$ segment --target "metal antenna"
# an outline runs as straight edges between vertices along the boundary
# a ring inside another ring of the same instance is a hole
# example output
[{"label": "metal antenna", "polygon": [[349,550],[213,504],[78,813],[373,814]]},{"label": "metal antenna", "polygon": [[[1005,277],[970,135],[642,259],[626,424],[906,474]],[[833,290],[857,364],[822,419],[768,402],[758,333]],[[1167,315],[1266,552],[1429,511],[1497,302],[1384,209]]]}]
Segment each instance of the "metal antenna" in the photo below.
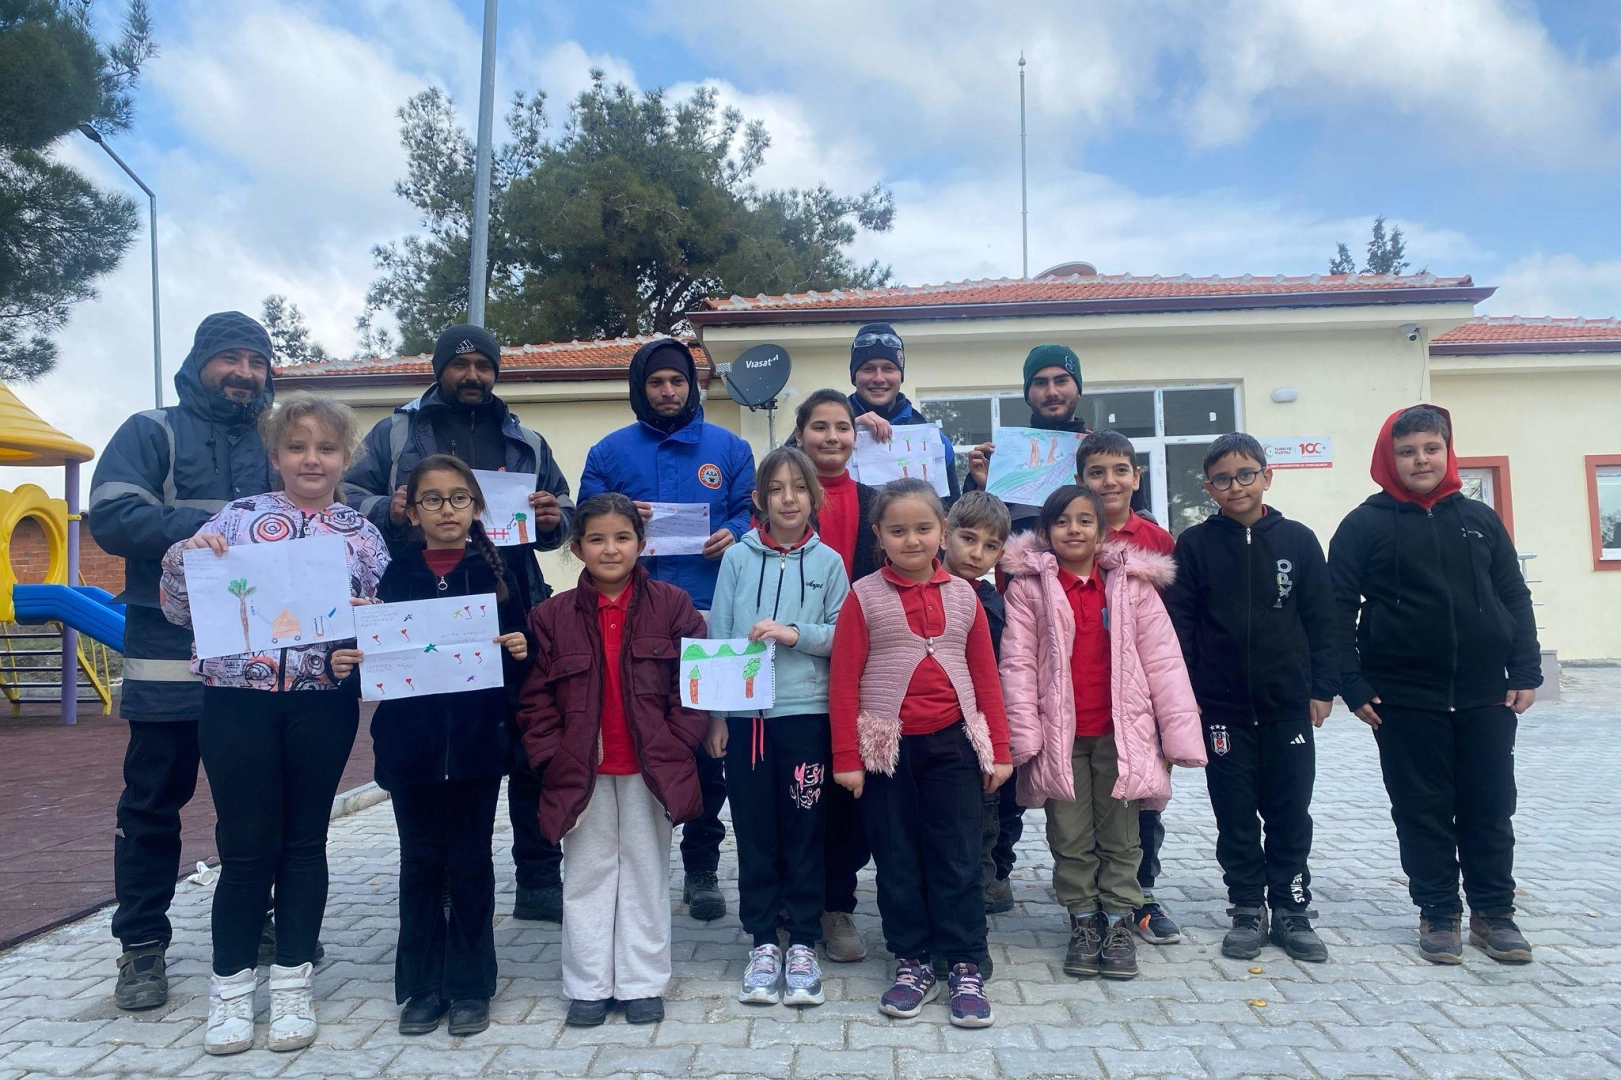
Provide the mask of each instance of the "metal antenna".
[{"label": "metal antenna", "polygon": [[1025,73],[1026,61],[1021,51],[1019,62],[1020,123],[1021,195],[1022,274],[1028,280],[1028,210],[1026,153],[1027,141],[1026,113]]}]

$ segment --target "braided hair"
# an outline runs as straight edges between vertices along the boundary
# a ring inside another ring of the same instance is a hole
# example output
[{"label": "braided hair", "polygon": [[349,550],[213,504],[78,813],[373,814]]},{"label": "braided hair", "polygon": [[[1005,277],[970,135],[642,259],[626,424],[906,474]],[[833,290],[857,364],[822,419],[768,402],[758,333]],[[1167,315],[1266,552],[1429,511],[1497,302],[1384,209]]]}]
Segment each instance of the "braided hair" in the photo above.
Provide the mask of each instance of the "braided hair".
[{"label": "braided hair", "polygon": [[420,482],[428,473],[442,471],[457,474],[473,498],[474,518],[468,536],[468,543],[484,560],[495,578],[495,594],[502,603],[510,598],[505,579],[505,564],[496,546],[485,531],[481,518],[486,509],[486,502],[473,470],[458,458],[447,454],[435,454],[424,458],[412,469],[407,482],[407,504],[415,506]]}]

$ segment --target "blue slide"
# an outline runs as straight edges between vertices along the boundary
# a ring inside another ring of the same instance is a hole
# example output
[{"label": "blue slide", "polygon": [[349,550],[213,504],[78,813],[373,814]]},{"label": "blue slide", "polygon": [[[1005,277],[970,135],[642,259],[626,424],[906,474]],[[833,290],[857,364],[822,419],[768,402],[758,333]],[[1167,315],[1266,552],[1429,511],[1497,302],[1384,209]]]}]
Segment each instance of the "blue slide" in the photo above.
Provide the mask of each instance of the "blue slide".
[{"label": "blue slide", "polygon": [[119,652],[124,652],[125,622],[123,605],[113,603],[113,595],[104,590],[89,586],[70,588],[65,585],[14,585],[13,594],[16,622],[25,624],[52,621],[63,623]]}]

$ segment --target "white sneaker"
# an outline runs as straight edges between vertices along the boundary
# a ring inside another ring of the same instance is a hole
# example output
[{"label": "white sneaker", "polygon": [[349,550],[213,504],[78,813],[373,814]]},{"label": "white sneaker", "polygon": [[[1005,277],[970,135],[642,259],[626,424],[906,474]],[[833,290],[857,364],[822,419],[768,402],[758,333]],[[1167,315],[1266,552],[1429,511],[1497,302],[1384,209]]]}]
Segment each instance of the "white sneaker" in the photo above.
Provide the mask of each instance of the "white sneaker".
[{"label": "white sneaker", "polygon": [[312,964],[307,963],[294,967],[271,966],[269,984],[271,995],[271,1018],[269,1030],[268,1048],[273,1051],[290,1051],[308,1046],[314,1041],[317,1031],[312,995]]},{"label": "white sneaker", "polygon": [[210,975],[209,1012],[205,1035],[205,1052],[211,1055],[225,1055],[239,1053],[251,1048],[253,1041],[254,994],[256,986],[256,969],[248,968],[229,976]]},{"label": "white sneaker", "polygon": [[824,1000],[821,971],[814,947],[801,944],[791,945],[786,955],[785,967],[783,1004],[791,1006],[821,1005]]},{"label": "white sneaker", "polygon": [[781,999],[782,967],[781,952],[776,944],[763,944],[752,949],[749,956],[749,964],[742,981],[738,998],[741,1003],[760,1004],[777,1004]]}]

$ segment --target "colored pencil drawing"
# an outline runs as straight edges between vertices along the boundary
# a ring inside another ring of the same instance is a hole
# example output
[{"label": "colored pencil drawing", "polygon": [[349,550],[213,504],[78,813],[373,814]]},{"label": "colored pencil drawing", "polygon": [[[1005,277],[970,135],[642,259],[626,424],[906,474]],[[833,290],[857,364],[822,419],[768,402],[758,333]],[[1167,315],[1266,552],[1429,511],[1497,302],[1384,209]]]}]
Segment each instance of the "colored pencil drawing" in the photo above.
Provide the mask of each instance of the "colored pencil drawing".
[{"label": "colored pencil drawing", "polygon": [[892,480],[915,477],[928,481],[942,497],[949,495],[949,479],[945,458],[945,450],[938,424],[928,424],[893,427],[890,442],[877,442],[865,428],[857,432],[855,449],[849,467],[853,478],[870,486],[879,486]]},{"label": "colored pencil drawing", "polygon": [[198,657],[205,659],[355,637],[345,543],[341,536],[321,536],[266,543],[236,544],[219,556],[207,548],[188,549],[183,558]]},{"label": "colored pencil drawing", "polygon": [[711,640],[683,638],[680,655],[686,691],[684,704],[690,707],[720,712],[771,708],[774,702],[774,643],[732,639]]},{"label": "colored pencil drawing", "polygon": [[986,490],[1008,502],[1029,505],[1040,505],[1051,492],[1066,484],[1075,482],[1074,456],[1083,436],[1079,433],[1020,427],[998,427],[993,430],[993,439],[996,449],[990,458]]},{"label": "colored pencil drawing", "polygon": [[459,692],[502,686],[503,670],[499,663],[484,664],[483,652],[499,633],[494,596],[488,594],[470,597],[446,598],[367,606],[356,610],[355,617],[363,658],[361,664],[363,699],[380,700],[411,695]]}]

